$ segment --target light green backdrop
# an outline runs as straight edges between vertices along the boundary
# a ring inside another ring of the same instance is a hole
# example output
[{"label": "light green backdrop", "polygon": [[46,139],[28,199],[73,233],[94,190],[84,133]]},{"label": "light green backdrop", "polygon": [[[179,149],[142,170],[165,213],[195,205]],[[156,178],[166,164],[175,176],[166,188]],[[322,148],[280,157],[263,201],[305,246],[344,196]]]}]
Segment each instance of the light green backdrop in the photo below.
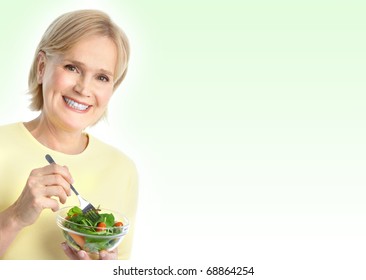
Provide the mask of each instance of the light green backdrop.
[{"label": "light green backdrop", "polygon": [[125,82],[112,99],[108,123],[102,123],[92,131],[106,141],[118,146],[135,160],[140,172],[140,205],[133,258],[137,260],[216,261],[231,260],[238,265],[244,260],[259,267],[270,276],[270,271],[279,265],[286,265],[289,273],[302,268],[310,259],[324,263],[317,271],[330,271],[335,262],[351,264],[350,258],[358,259],[365,250],[366,218],[365,195],[366,139],[365,126],[366,4],[361,1],[237,1],[233,0],[219,1],[45,1],[10,1],[0,3],[0,46],[2,98],[0,104],[2,122],[25,120],[33,116],[27,110],[26,88],[28,71],[35,47],[41,35],[50,22],[62,12],[80,8],[98,8],[107,11],[125,30],[131,41],[132,53],[130,68]]}]

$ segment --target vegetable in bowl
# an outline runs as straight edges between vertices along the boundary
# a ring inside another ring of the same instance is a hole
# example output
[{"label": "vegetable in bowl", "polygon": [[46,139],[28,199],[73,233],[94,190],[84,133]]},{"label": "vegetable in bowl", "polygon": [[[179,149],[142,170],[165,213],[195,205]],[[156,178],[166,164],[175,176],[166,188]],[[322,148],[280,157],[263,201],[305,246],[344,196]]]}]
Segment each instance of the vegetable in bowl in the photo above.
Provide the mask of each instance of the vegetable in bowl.
[{"label": "vegetable in bowl", "polygon": [[118,246],[128,231],[129,226],[128,219],[124,216],[114,211],[103,209],[97,209],[100,216],[99,220],[95,222],[91,221],[82,211],[77,205],[73,207],[66,207],[59,210],[57,214],[57,224],[62,230],[64,236],[69,246],[77,250],[84,250],[89,253],[94,254],[102,250],[112,250]]}]

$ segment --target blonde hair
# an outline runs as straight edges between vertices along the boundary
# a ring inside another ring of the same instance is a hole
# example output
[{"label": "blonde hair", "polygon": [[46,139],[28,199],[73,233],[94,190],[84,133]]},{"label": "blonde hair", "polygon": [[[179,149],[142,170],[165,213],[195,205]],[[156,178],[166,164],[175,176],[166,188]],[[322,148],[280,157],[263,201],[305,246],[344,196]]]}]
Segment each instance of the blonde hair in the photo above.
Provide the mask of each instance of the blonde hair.
[{"label": "blonde hair", "polygon": [[54,20],[44,33],[37,47],[30,71],[28,80],[29,92],[31,96],[31,101],[30,108],[35,111],[40,111],[43,107],[42,85],[37,82],[37,70],[38,54],[42,51],[48,55],[59,54],[66,52],[81,40],[92,35],[105,36],[111,39],[117,45],[117,62],[114,80],[114,91],[120,85],[126,75],[130,53],[130,49],[128,39],[122,29],[116,25],[106,13],[96,10],[79,10],[71,12],[65,13]]}]

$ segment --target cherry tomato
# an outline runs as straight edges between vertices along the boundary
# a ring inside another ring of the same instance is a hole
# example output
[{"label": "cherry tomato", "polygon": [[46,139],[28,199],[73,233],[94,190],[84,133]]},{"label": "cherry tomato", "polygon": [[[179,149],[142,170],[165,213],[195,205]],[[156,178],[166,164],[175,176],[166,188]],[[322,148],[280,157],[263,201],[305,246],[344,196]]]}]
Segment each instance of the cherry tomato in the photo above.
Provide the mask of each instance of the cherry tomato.
[{"label": "cherry tomato", "polygon": [[119,227],[123,226],[123,223],[119,221],[118,223],[117,221],[114,225],[115,227]]},{"label": "cherry tomato", "polygon": [[97,224],[97,228],[96,231],[101,232],[99,231],[104,231],[106,228],[106,224],[104,222],[100,222]]}]

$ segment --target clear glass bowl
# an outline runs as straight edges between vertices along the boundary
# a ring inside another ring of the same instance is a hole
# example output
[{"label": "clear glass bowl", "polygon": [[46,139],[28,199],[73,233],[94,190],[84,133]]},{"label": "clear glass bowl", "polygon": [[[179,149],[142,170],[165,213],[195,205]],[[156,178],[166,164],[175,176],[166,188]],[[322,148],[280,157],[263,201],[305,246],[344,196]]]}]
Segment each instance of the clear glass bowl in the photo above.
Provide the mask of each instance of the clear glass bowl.
[{"label": "clear glass bowl", "polygon": [[[99,213],[109,213],[114,215],[116,223],[118,221],[123,223],[123,226],[118,227],[108,228],[108,231],[113,231],[113,234],[107,235],[103,235],[103,233],[95,234],[89,234],[84,232],[80,232],[74,227],[76,226],[81,230],[89,230],[94,231],[98,227],[93,227],[79,224],[72,222],[67,219],[67,213],[73,207],[64,207],[57,212],[56,221],[57,224],[62,231],[68,245],[76,250],[84,250],[93,258],[98,258],[99,254],[99,251],[103,250],[107,250],[107,251],[115,249],[122,241],[125,236],[128,232],[129,226],[129,222],[127,218],[123,215],[115,211],[101,208]],[[73,229],[69,228],[73,226]]]}]

